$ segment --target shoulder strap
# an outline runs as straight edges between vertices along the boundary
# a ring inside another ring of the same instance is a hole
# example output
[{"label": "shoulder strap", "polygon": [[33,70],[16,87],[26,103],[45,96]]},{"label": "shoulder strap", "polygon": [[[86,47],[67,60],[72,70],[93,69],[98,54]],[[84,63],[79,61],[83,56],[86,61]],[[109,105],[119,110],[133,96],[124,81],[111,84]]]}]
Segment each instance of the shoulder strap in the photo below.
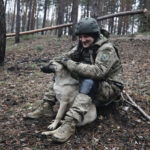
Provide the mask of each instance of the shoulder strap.
[{"label": "shoulder strap", "polygon": [[119,56],[118,48],[117,47],[113,45],[114,48],[119,59],[120,59],[120,54]]}]

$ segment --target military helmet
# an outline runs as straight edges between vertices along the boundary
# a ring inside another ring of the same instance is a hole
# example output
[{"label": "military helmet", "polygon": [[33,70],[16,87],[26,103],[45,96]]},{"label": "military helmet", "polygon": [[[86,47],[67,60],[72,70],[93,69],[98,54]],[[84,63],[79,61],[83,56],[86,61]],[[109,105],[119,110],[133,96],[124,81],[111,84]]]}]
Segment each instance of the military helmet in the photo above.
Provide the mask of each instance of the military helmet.
[{"label": "military helmet", "polygon": [[95,33],[100,34],[100,29],[98,24],[96,20],[97,19],[91,18],[82,18],[77,24],[75,32],[76,35],[86,34],[90,34]]}]

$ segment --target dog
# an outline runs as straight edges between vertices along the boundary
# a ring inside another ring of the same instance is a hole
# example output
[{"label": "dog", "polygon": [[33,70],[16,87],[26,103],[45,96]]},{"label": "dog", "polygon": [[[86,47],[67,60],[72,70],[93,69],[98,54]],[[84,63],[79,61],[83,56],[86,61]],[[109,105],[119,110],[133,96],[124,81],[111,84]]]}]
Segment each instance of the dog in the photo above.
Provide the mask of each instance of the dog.
[{"label": "dog", "polygon": [[[65,114],[69,109],[72,105],[76,96],[77,96],[79,92],[78,93],[79,85],[79,81],[75,79],[72,77],[70,72],[61,64],[53,60],[52,60],[49,65],[49,68],[51,73],[55,73],[55,81],[53,87],[54,90],[56,95],[56,99],[60,102],[60,105],[56,116],[52,124],[51,123],[48,127],[51,131],[42,132],[42,135],[50,135],[55,133],[55,130],[65,115]],[[93,122],[96,118],[97,117],[96,106],[93,104],[92,103],[89,110],[85,115],[83,121],[78,124],[78,126],[82,126],[89,123]]]}]

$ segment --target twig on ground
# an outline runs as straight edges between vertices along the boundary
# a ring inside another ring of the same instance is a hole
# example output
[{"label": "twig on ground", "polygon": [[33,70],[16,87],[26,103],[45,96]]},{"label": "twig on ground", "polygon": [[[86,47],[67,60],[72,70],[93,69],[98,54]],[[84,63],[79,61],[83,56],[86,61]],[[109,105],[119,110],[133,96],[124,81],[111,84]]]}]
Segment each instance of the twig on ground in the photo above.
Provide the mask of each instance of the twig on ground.
[{"label": "twig on ground", "polygon": [[[140,106],[136,104],[133,100],[125,90],[123,90],[121,95],[124,101],[127,103],[131,105],[141,112],[144,117],[146,117],[150,122],[150,117]],[[123,94],[124,94],[128,97],[127,98],[126,100]]]}]

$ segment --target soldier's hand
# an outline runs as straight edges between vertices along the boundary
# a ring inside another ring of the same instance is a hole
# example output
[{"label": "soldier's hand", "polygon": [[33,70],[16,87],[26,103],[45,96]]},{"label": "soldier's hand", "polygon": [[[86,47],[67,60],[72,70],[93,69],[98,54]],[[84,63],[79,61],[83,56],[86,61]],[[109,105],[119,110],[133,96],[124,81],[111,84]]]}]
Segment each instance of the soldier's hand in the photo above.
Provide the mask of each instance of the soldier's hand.
[{"label": "soldier's hand", "polygon": [[61,57],[57,58],[57,56],[54,60],[59,63],[63,64],[65,67],[67,65],[67,61],[70,60],[66,57]]},{"label": "soldier's hand", "polygon": [[59,63],[61,63],[61,61],[62,57],[55,57],[54,60],[55,61]]}]

